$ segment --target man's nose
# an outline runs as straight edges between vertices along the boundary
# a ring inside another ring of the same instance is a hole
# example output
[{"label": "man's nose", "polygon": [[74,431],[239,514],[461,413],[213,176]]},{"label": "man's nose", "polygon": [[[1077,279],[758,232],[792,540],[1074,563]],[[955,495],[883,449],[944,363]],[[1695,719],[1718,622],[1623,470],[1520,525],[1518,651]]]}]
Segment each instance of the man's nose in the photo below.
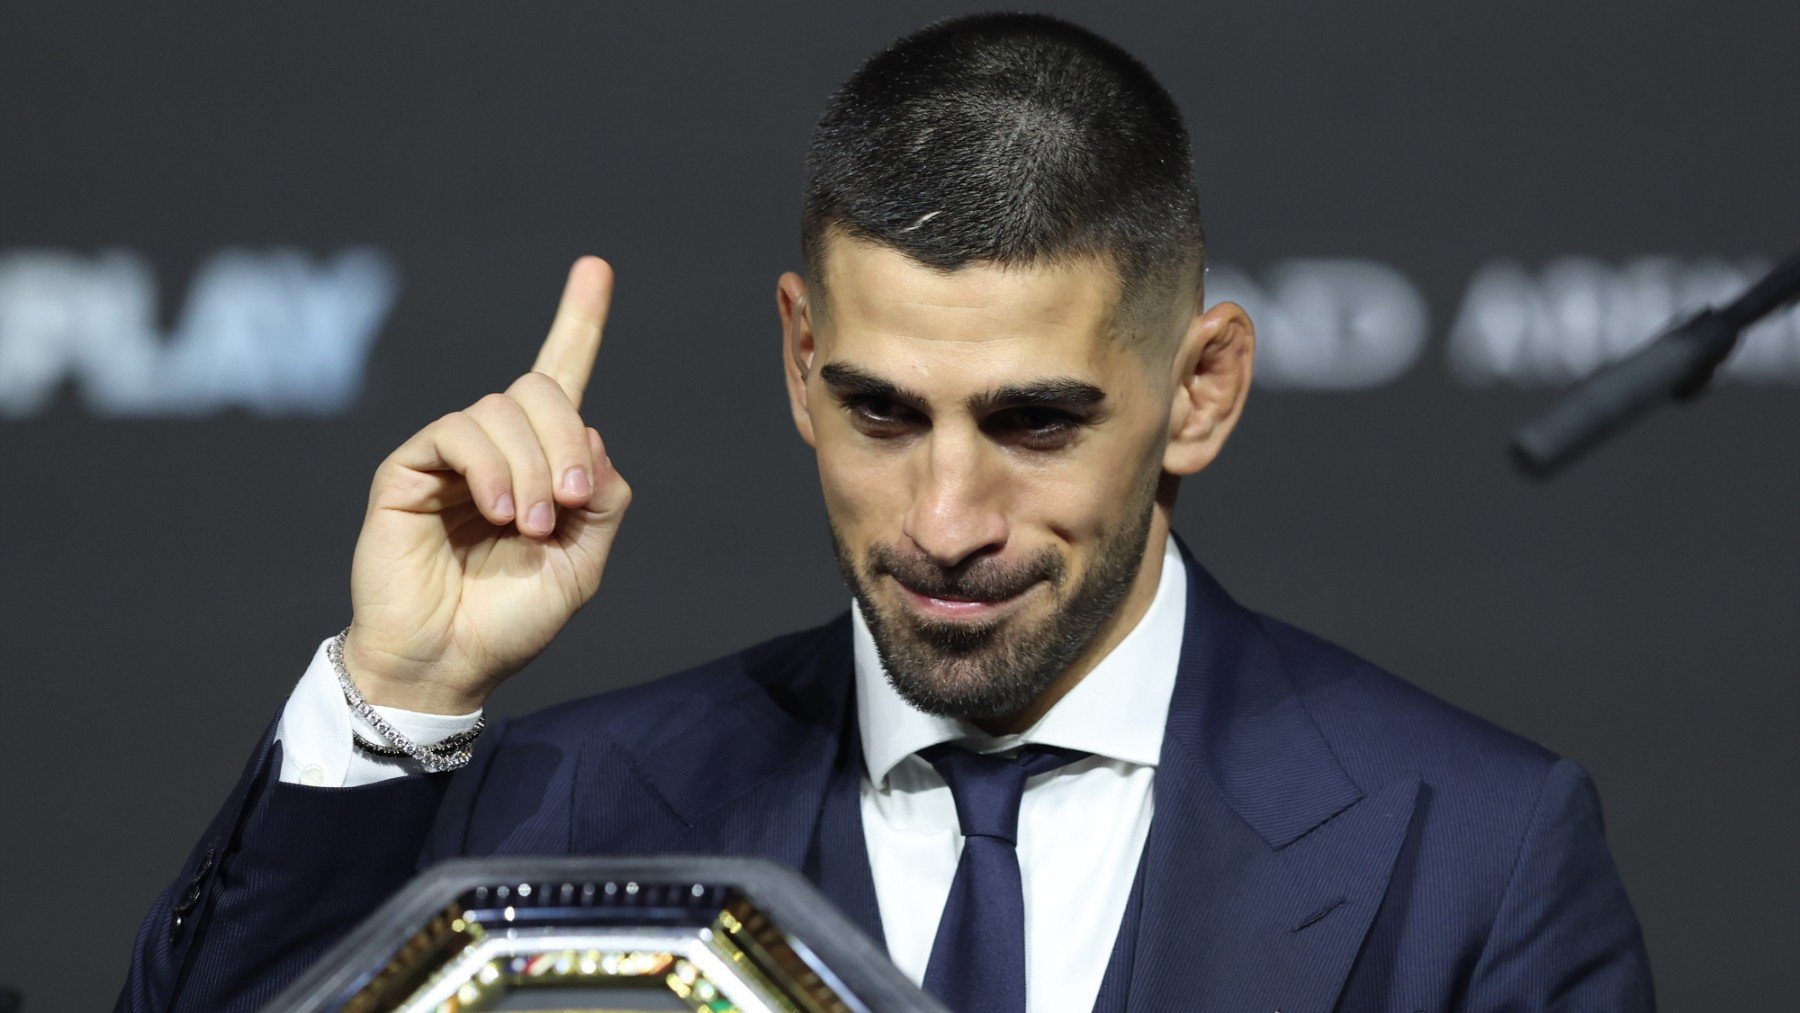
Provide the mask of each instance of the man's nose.
[{"label": "man's nose", "polygon": [[1009,532],[1003,502],[1003,485],[996,467],[976,441],[939,431],[932,434],[922,464],[923,471],[904,520],[903,532],[939,566],[951,567],[977,553],[1004,547]]}]

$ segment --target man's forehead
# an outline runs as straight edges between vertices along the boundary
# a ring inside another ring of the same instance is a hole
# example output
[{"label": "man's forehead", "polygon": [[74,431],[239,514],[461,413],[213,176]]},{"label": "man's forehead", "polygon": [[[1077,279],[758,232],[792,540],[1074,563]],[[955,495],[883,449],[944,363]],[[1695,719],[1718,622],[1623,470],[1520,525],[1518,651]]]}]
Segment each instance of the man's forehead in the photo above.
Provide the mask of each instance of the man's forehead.
[{"label": "man's forehead", "polygon": [[976,344],[1023,342],[1033,344],[1044,354],[1069,353],[1110,342],[1118,300],[1118,276],[1104,260],[1084,259],[1016,267],[980,261],[949,270],[926,266],[887,246],[836,236],[826,245],[824,271],[830,336],[857,343],[886,338]]}]

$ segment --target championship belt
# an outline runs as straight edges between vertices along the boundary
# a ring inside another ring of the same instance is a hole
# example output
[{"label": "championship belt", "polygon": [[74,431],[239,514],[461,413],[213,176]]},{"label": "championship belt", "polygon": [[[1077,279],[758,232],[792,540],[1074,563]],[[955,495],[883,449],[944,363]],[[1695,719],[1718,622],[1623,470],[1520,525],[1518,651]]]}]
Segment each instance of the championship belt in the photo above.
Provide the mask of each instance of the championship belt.
[{"label": "championship belt", "polygon": [[805,879],[785,868],[754,859],[706,858],[504,858],[452,859],[421,874],[315,964],[268,1008],[276,1010],[407,1011],[442,1013],[483,1010],[633,1013],[656,1011],[805,1011],[921,1011],[944,1013],[942,1006],[908,981],[876,946]]}]

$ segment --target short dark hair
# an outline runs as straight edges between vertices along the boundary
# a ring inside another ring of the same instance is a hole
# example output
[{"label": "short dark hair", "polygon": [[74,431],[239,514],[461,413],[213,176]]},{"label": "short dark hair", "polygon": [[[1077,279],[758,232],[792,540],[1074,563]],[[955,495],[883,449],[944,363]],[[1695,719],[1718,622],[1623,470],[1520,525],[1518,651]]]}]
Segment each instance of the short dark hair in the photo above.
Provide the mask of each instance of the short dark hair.
[{"label": "short dark hair", "polygon": [[1187,132],[1177,104],[1143,64],[1113,43],[1067,21],[1041,14],[990,13],[943,20],[902,38],[866,61],[831,97],[811,136],[802,217],[802,256],[811,285],[824,290],[824,241],[831,232],[889,247],[922,264],[948,270],[979,261],[1021,266],[1091,257],[1109,260],[1120,276],[1122,300],[1129,308],[1140,294],[1181,282],[1198,293],[1206,254]]}]

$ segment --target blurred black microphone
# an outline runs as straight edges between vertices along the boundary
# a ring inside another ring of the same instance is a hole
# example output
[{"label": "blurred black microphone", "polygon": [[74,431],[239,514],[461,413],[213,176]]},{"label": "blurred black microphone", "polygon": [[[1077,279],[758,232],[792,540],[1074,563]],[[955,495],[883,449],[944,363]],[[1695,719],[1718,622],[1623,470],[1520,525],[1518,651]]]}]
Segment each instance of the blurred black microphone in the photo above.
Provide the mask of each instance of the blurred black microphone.
[{"label": "blurred black microphone", "polygon": [[10,988],[0,987],[0,1013],[19,1013],[22,1007],[22,999],[20,993]]},{"label": "blurred black microphone", "polygon": [[1722,308],[1709,308],[1689,316],[1626,357],[1603,368],[1577,384],[1552,410],[1515,433],[1512,446],[1515,461],[1527,472],[1540,477],[1552,473],[1643,412],[1668,397],[1687,398],[1699,392],[1736,345],[1743,330],[1800,295],[1800,256],[1798,252],[1775,268],[1732,303]]}]

